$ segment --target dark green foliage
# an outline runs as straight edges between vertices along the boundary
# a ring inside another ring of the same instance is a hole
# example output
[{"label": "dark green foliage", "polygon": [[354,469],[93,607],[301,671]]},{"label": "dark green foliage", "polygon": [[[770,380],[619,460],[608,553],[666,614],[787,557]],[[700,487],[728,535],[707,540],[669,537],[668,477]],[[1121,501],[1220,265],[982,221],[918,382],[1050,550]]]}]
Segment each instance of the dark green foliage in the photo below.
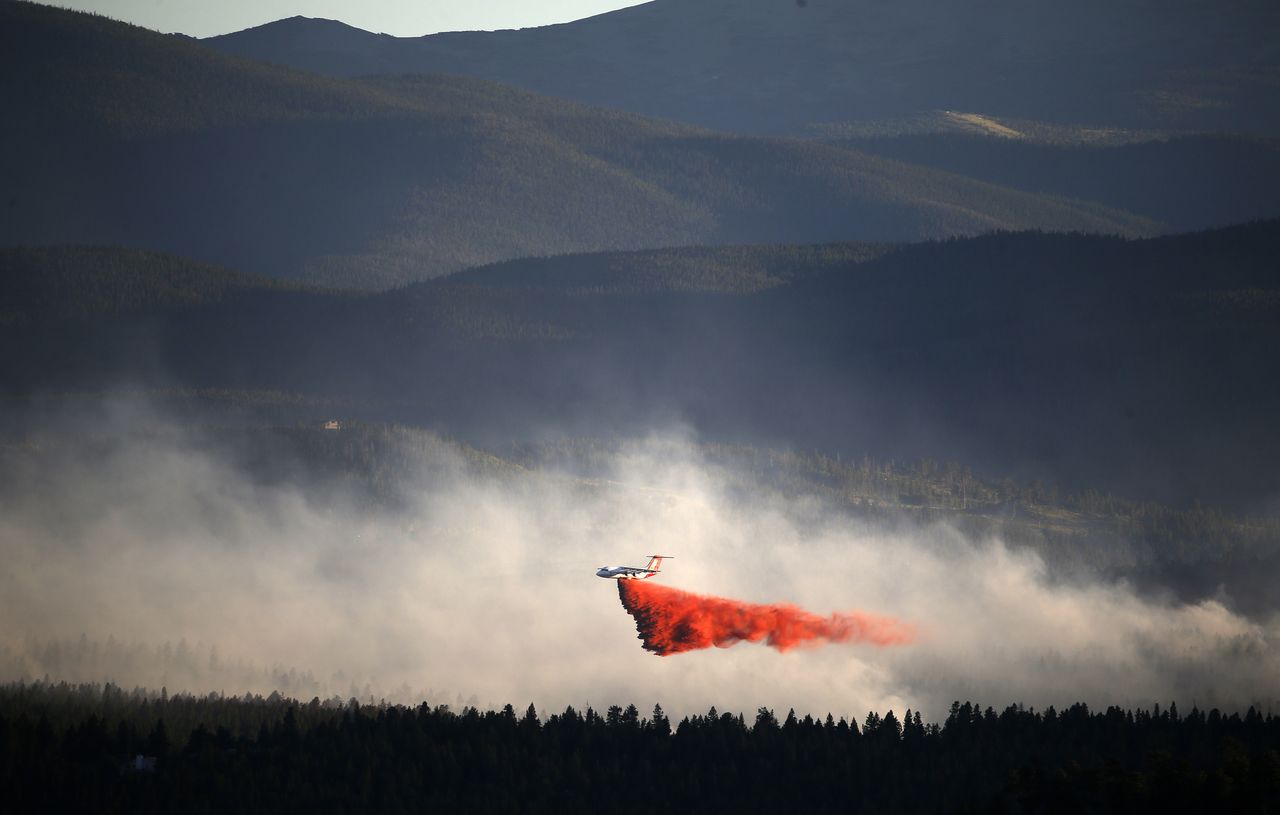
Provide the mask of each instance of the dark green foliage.
[{"label": "dark green foliage", "polygon": [[558,293],[571,296],[638,296],[679,293],[751,294],[879,258],[895,248],[886,244],[831,244],[800,246],[757,246],[684,248],[620,253],[571,255],[510,261],[456,273],[448,279],[450,286],[476,285],[484,287]]},{"label": "dark green foliage", "polygon": [[0,249],[0,275],[8,297],[0,315],[0,325],[15,327],[35,322],[67,320],[79,321],[166,308],[206,306],[233,298],[235,293],[251,290],[304,289],[299,285],[197,263],[181,257],[118,248],[98,247],[19,247]]},{"label": "dark green foliage", "polygon": [[[742,715],[715,711],[686,717],[672,730],[658,707],[651,719],[615,705],[605,716],[572,708],[540,718],[531,704],[519,720],[509,704],[502,712],[313,700],[307,704],[280,697],[167,696],[96,687],[37,684],[0,688],[0,774],[11,807],[104,812],[200,811],[377,812],[464,810],[471,812],[853,811],[863,812],[1058,811],[1122,812],[1219,811],[1273,812],[1280,803],[1280,719],[1250,709],[1246,715],[1166,709],[1093,712],[1083,705],[1035,713],[1016,705],[999,712],[956,702],[942,725],[923,723],[919,714],[869,713],[865,726],[789,714],[781,727],[771,711],[761,709],[750,727]],[[154,771],[133,769],[137,754],[155,758]]]}]

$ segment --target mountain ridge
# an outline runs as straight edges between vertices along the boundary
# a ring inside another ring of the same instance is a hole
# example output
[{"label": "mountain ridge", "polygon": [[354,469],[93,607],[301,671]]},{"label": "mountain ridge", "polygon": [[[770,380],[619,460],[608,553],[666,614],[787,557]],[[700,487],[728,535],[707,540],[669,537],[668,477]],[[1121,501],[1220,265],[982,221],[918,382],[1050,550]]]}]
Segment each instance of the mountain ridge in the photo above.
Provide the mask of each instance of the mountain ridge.
[{"label": "mountain ridge", "polygon": [[297,23],[273,23],[204,40],[213,48],[336,75],[400,72],[457,73],[504,81],[546,94],[734,131],[791,135],[820,122],[892,118],[925,110],[955,109],[1026,118],[1067,117],[1068,122],[1280,133],[1280,118],[1271,102],[1280,65],[1274,34],[1280,30],[1280,12],[1264,3],[1192,1],[1174,4],[1135,1],[1062,4],[1008,0],[938,4],[832,0],[748,2],[744,0],[654,1],[568,23],[496,32],[446,32],[418,37],[400,37],[328,30],[324,48],[310,48]]},{"label": "mountain ridge", "polygon": [[[1073,229],[1139,235],[1162,231],[1158,222],[1101,205],[1012,190],[851,150],[805,141],[743,137],[543,97],[483,80],[437,76],[385,76],[360,80],[334,79],[219,54],[196,44],[95,17],[22,3],[0,5],[4,34],[0,90],[19,103],[0,163],[0,198],[9,200],[11,217],[0,223],[0,244],[109,243],[165,251],[245,271],[339,287],[382,288],[520,256],[709,243],[904,240],[1007,228]],[[74,45],[76,61],[58,56]]]}]

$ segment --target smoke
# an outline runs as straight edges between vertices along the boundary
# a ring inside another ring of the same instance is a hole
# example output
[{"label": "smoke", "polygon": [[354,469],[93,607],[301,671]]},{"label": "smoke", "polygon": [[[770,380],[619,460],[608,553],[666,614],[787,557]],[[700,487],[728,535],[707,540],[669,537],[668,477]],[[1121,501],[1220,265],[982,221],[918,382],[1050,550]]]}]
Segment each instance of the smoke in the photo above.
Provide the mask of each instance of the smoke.
[{"label": "smoke", "polygon": [[[196,429],[136,398],[117,398],[65,414],[42,407],[1,426],[25,428],[0,443],[0,680],[50,678],[228,693],[290,691],[410,702],[537,705],[540,710],[660,702],[671,714],[766,707],[862,718],[866,711],[911,708],[938,719],[956,698],[991,704],[1181,705],[1279,709],[1280,619],[1249,619],[1212,600],[1190,605],[1144,597],[1123,583],[1053,573],[1034,552],[1011,548],[998,538],[971,539],[948,525],[879,524],[853,518],[815,498],[783,494],[706,460],[697,444],[678,431],[588,451],[597,468],[590,475],[512,467],[423,432],[400,438],[343,429],[334,434]],[[617,612],[614,585],[593,575],[598,563],[628,561],[652,550],[676,555],[662,580],[751,604],[785,598],[806,609],[864,608],[917,627],[909,647],[806,648],[783,656],[772,648],[701,649],[663,660],[635,647],[633,620]],[[368,478],[318,466],[320,440],[339,453],[373,461]],[[395,485],[394,509],[366,503],[362,484]]]},{"label": "smoke", "polygon": [[622,579],[617,581],[620,601],[634,619],[645,649],[662,656],[711,647],[727,648],[741,641],[765,643],[781,652],[803,645],[819,645],[829,643],[865,643],[881,646],[907,644],[915,637],[913,627],[900,621],[859,612],[836,613],[823,617],[787,604],[757,604],[700,595],[644,581]]}]

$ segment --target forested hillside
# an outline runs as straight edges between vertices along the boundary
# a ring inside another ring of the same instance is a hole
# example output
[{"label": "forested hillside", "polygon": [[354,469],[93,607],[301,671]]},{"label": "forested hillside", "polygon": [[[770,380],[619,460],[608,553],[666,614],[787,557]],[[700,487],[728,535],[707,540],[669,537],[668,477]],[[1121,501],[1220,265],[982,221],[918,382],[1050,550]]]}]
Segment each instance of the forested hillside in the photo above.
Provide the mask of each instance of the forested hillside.
[{"label": "forested hillside", "polygon": [[0,312],[0,323],[12,327],[49,320],[79,320],[158,308],[209,305],[248,290],[304,290],[302,286],[261,276],[247,274],[199,263],[177,256],[116,248],[78,246],[53,249],[23,247],[1,250],[0,274],[5,274],[5,288],[11,297]]},{"label": "forested hillside", "polygon": [[1144,216],[1178,230],[1202,229],[1280,215],[1280,169],[1274,99],[1279,52],[1273,47],[1280,17],[1260,3],[1194,0],[1171,7],[1134,0],[1107,3],[955,2],[920,10],[912,4],[822,0],[795,5],[787,0],[674,0],[652,2],[568,24],[515,31],[446,33],[416,38],[375,35],[337,21],[296,17],[202,41],[217,50],[335,76],[431,71],[486,78],[562,98],[738,132],[814,136],[862,151],[1028,192],[1085,200]]},{"label": "forested hillside", "polygon": [[[1239,136],[1091,132],[1088,128],[1062,128],[1066,134],[1016,131],[1014,136],[985,133],[928,132],[916,134],[874,135],[865,128],[860,136],[831,140],[859,150],[1022,190],[1094,201],[1149,217],[1179,230],[1202,229],[1280,215],[1280,141]],[[1014,127],[1025,127],[1021,122],[1009,122]]]},{"label": "forested hillside", "polygon": [[[1252,513],[1274,513],[1273,458],[1280,445],[1273,416],[1280,410],[1275,221],[1245,227],[1145,241],[1024,233],[896,247],[853,245],[674,250],[583,256],[499,265],[377,296],[258,287],[227,289],[217,297],[143,298],[136,311],[120,314],[109,272],[98,277],[93,309],[78,286],[54,294],[52,276],[39,286],[41,253],[54,268],[77,250],[13,250],[0,256],[6,306],[3,374],[14,390],[99,386],[119,382],[295,392],[356,403],[397,405],[379,417],[435,426],[487,445],[521,440],[541,427],[575,435],[608,436],[617,428],[685,422],[714,441],[791,446],[850,456],[961,461],[992,474],[1055,484],[1065,491],[1097,490],[1177,502],[1199,500]],[[118,285],[164,273],[172,258],[137,263]]]},{"label": "forested hillside", "polygon": [[0,155],[0,199],[9,202],[0,244],[106,243],[174,253],[248,272],[342,287],[382,288],[499,260],[568,252],[711,243],[918,239],[1006,228],[1068,229],[1134,235],[1157,233],[1158,222],[1093,203],[1023,192],[820,143],[735,137],[552,99],[473,79],[401,76],[356,80],[326,78],[220,54],[194,43],[87,15],[24,3],[0,5],[0,90],[13,120]]}]

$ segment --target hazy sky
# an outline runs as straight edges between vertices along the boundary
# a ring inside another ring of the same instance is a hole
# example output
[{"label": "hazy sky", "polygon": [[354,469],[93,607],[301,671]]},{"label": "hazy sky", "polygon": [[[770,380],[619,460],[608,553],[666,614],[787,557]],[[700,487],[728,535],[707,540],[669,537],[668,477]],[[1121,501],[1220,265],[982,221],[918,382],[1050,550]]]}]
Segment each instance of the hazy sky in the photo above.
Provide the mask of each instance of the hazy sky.
[{"label": "hazy sky", "polygon": [[366,0],[357,3],[346,0],[193,0],[53,0],[52,5],[91,11],[167,33],[178,32],[200,37],[222,34],[297,15],[336,19],[366,30],[402,36],[417,36],[441,31],[516,28],[565,22],[637,4],[637,0],[466,0],[462,2],[442,0]]}]

